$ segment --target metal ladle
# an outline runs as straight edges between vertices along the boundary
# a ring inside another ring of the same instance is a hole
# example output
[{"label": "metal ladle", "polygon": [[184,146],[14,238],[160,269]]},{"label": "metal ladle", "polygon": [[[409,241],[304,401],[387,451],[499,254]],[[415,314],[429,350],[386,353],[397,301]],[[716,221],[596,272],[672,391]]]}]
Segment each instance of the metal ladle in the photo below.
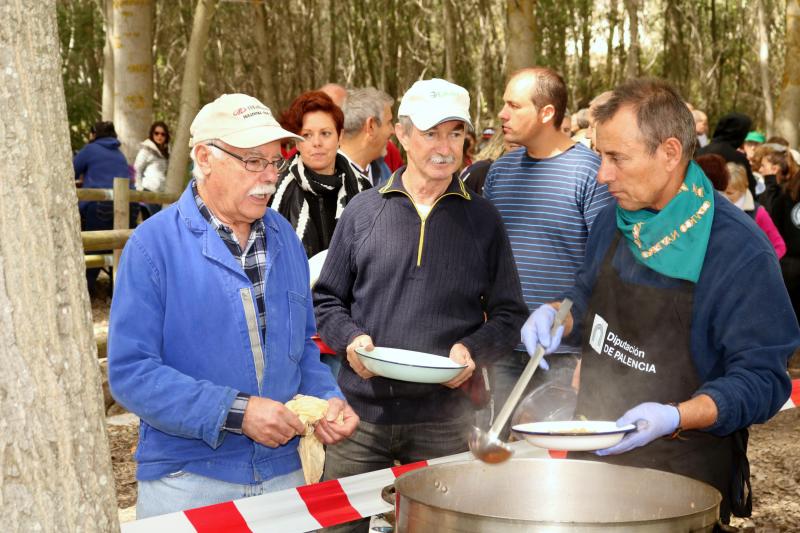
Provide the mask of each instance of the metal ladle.
[{"label": "metal ladle", "polygon": [[[511,457],[513,451],[508,445],[497,437],[507,422],[530,381],[544,354],[545,348],[539,343],[535,351],[488,432],[474,426],[468,439],[469,449],[476,458],[487,463],[502,463]],[[572,306],[572,301],[567,298],[562,301],[554,321],[551,332],[553,336],[565,319]]]}]

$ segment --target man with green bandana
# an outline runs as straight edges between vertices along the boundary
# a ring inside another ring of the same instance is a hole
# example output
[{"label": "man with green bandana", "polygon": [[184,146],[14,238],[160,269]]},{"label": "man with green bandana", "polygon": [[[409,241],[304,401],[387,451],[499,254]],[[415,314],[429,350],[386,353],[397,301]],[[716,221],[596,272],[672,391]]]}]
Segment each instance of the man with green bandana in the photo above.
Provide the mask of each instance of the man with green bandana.
[{"label": "man with green bandana", "polygon": [[564,333],[580,336],[582,344],[579,397],[575,415],[637,426],[617,445],[597,452],[569,455],[624,465],[654,468],[686,475],[713,485],[722,493],[721,520],[750,515],[749,470],[746,456],[747,426],[766,421],[778,411],[790,394],[791,384],[785,368],[789,357],[800,344],[800,331],[781,277],[779,263],[769,243],[752,220],[720,196],[692,158],[696,141],[692,116],[675,90],[664,82],[634,79],[616,88],[610,99],[596,110],[598,150],[603,160],[597,177],[617,200],[597,216],[587,244],[586,260],[578,272],[576,285],[566,294],[574,300],[572,315],[555,336],[549,333],[558,303],[542,306],[530,316],[521,333],[530,353],[539,342],[549,351],[558,346]]}]

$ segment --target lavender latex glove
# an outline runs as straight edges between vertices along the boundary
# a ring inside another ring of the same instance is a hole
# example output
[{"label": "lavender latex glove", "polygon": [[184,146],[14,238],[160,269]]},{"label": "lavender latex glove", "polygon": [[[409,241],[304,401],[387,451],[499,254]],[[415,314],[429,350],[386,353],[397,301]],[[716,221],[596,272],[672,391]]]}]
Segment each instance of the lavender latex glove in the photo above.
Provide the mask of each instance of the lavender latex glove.
[{"label": "lavender latex glove", "polygon": [[608,448],[595,451],[596,455],[603,456],[620,454],[645,445],[663,436],[673,434],[680,424],[680,414],[677,407],[653,402],[647,402],[638,405],[629,410],[620,418],[616,422],[616,426],[621,427],[633,423],[637,429],[629,433],[616,445]]},{"label": "lavender latex glove", "polygon": [[[545,355],[550,354],[557,349],[560,344],[564,330],[563,325],[558,328],[554,335],[551,336],[551,330],[554,323],[557,313],[556,309],[546,303],[535,310],[529,317],[521,329],[521,337],[529,356],[533,356],[536,350],[537,345],[540,344],[545,348]],[[550,367],[543,356],[539,364],[540,369],[548,370]]]}]

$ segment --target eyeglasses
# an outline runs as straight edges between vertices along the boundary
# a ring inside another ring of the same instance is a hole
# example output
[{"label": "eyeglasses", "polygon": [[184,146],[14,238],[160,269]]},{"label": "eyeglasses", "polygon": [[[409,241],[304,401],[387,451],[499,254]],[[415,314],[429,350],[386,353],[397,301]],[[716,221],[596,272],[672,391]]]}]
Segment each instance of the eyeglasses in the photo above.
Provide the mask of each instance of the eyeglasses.
[{"label": "eyeglasses", "polygon": [[280,157],[272,161],[262,158],[255,157],[246,159],[219,146],[213,143],[208,143],[206,146],[214,147],[234,158],[244,163],[245,169],[251,172],[263,172],[268,166],[272,165],[277,173],[280,173],[287,168],[288,161],[282,157]]}]

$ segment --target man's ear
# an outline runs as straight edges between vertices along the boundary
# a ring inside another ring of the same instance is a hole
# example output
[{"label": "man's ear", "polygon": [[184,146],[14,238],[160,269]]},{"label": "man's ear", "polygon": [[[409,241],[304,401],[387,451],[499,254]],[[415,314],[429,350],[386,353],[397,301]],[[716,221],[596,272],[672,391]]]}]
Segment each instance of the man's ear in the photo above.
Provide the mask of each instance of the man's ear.
[{"label": "man's ear", "polygon": [[211,170],[209,161],[212,156],[211,152],[211,148],[205,145],[199,145],[195,152],[195,163],[205,175],[209,175]]},{"label": "man's ear", "polygon": [[395,135],[403,147],[407,153],[409,148],[408,146],[409,138],[405,133],[405,129],[399,122],[395,124]]},{"label": "man's ear", "polygon": [[368,117],[365,122],[363,127],[363,131],[369,136],[373,136],[377,127],[375,117]]},{"label": "man's ear", "polygon": [[659,149],[662,153],[663,161],[666,171],[671,172],[677,168],[681,163],[683,159],[683,151],[681,142],[676,137],[671,137],[663,141]]},{"label": "man's ear", "polygon": [[540,109],[539,114],[540,119],[543,124],[547,124],[553,120],[555,116],[555,109],[553,105],[549,104]]}]

